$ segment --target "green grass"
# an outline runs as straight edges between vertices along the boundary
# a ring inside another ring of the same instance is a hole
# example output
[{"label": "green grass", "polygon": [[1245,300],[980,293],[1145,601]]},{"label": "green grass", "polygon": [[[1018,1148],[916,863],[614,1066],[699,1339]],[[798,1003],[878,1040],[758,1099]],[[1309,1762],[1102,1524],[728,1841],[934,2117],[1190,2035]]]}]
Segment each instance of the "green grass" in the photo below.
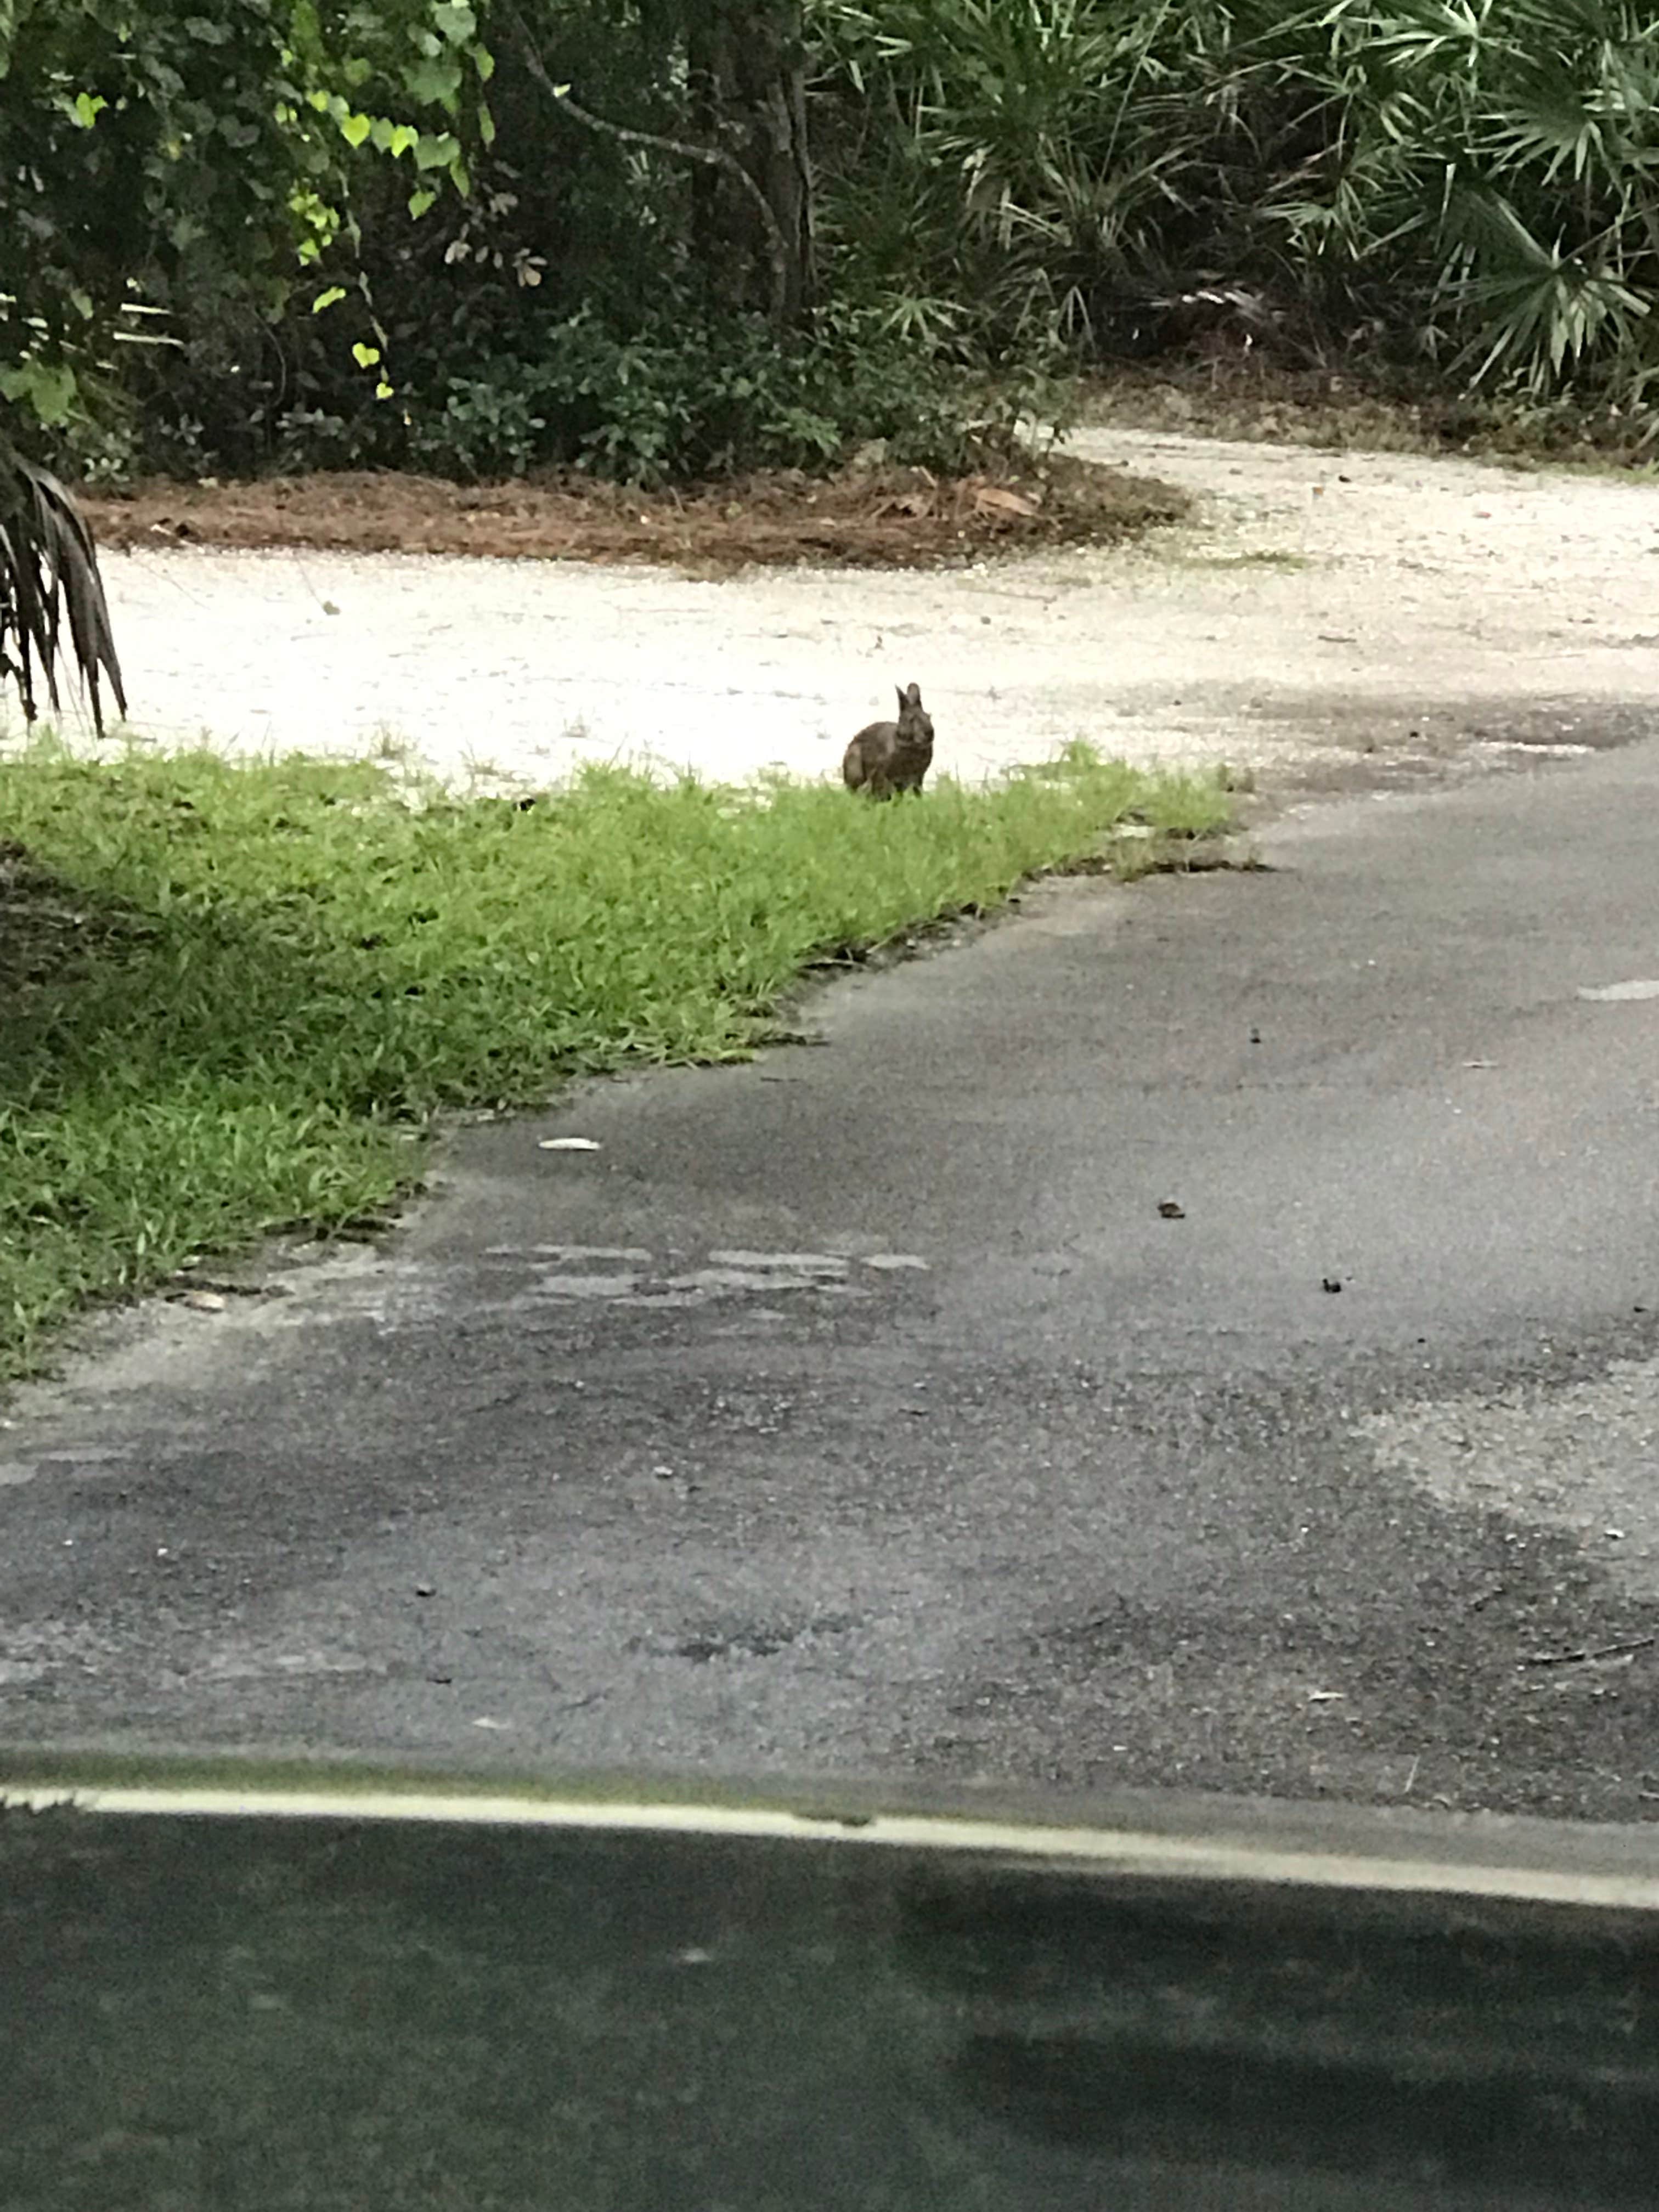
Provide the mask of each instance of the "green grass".
[{"label": "green grass", "polygon": [[[445,1110],[532,1104],[570,1075],[641,1061],[708,1062],[744,1056],[769,1034],[781,996],[813,960],[879,944],[921,922],[999,903],[1024,875],[1098,860],[1131,819],[1168,835],[1206,834],[1224,826],[1228,801],[1218,777],[1148,777],[1074,746],[1048,767],[977,791],[941,779],[920,802],[872,806],[836,787],[768,781],[740,790],[590,768],[565,790],[527,807],[397,781],[380,765],[301,760],[230,765],[207,751],[93,763],[40,744],[0,767],[0,1373],[24,1370],[45,1328],[90,1300],[157,1284],[194,1253],[234,1250],[279,1227],[336,1231],[379,1212],[419,1179],[426,1135]],[[1160,849],[1144,836],[1121,851],[1126,873]]]}]

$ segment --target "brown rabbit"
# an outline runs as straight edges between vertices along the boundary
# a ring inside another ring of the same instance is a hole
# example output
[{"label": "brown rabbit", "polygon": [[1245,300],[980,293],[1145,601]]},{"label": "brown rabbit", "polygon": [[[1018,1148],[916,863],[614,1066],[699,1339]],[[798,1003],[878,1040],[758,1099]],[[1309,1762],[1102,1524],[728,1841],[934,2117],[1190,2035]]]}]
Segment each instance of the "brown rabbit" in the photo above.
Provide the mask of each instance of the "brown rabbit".
[{"label": "brown rabbit", "polygon": [[888,799],[902,792],[919,793],[933,757],[934,733],[932,720],[923,708],[919,686],[914,682],[898,690],[899,719],[876,722],[861,730],[848,744],[842,763],[843,779],[849,790],[863,790],[874,798]]}]

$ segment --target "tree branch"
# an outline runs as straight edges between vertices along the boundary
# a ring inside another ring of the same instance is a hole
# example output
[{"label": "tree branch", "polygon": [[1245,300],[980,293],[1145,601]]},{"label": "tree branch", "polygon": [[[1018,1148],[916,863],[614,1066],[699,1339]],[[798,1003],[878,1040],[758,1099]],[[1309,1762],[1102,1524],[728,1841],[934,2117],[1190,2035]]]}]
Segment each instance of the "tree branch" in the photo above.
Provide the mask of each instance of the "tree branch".
[{"label": "tree branch", "polygon": [[775,298],[781,303],[787,295],[789,248],[775,212],[755,179],[728,149],[699,144],[617,124],[591,112],[554,83],[520,10],[510,4],[501,11],[515,39],[527,68],[558,110],[585,127],[622,143],[648,147],[724,171],[741,187],[757,208],[765,228],[774,273]]}]

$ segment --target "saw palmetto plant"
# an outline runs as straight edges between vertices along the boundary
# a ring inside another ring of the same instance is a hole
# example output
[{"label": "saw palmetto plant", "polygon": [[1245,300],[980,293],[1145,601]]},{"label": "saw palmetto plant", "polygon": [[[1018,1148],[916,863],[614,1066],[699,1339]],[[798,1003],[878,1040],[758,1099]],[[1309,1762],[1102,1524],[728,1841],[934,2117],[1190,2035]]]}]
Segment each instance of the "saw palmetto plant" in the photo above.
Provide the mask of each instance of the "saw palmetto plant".
[{"label": "saw palmetto plant", "polygon": [[102,679],[106,678],[119,713],[125,714],[125,696],[92,536],[73,500],[54,477],[0,442],[0,678],[15,685],[27,721],[37,718],[40,687],[55,711],[60,707],[59,672],[71,666],[85,689],[98,730],[103,727]]},{"label": "saw palmetto plant", "polygon": [[1541,398],[1585,375],[1614,398],[1642,406],[1659,371],[1659,337],[1651,311],[1659,296],[1659,219],[1653,192],[1659,166],[1659,9],[1627,0],[1334,0],[1319,16],[1323,50],[1308,59],[1329,119],[1322,191],[1312,198],[1287,184],[1273,210],[1297,253],[1337,251],[1351,265],[1408,273],[1417,336],[1470,383],[1509,383]]},{"label": "saw palmetto plant", "polygon": [[1245,287],[1278,306],[1316,346],[1382,336],[1395,354],[1440,362],[1455,381],[1549,396],[1572,387],[1642,408],[1659,378],[1659,7],[1634,0],[812,0],[827,98],[858,125],[831,187],[826,228],[857,242],[893,301],[969,296],[980,319],[1013,332],[1049,318],[1063,331],[1104,343],[1162,301],[1202,287]]}]

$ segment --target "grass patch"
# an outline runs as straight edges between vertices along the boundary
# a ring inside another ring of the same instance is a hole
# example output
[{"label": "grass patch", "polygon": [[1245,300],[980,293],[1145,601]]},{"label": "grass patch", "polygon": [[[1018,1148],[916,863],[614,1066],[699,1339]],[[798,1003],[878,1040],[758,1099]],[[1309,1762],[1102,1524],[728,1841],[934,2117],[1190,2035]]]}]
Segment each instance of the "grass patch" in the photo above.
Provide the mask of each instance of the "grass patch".
[{"label": "grass patch", "polygon": [[1074,745],[1053,763],[979,791],[941,779],[919,804],[863,805],[836,787],[770,780],[738,789],[591,767],[560,793],[528,805],[400,783],[374,763],[228,763],[207,751],[94,763],[42,744],[0,767],[0,1373],[22,1371],[44,1328],[90,1299],[152,1286],[197,1252],[232,1250],[280,1227],[335,1231],[380,1212],[419,1178],[425,1136],[445,1110],[526,1105],[544,1098],[563,1077],[635,1061],[708,1062],[742,1057],[767,1038],[781,994],[812,962],[876,945],[932,919],[997,905],[1024,875],[1098,861],[1119,832],[1124,872],[1136,872],[1170,840],[1218,831],[1229,809],[1219,777],[1147,776]]}]

